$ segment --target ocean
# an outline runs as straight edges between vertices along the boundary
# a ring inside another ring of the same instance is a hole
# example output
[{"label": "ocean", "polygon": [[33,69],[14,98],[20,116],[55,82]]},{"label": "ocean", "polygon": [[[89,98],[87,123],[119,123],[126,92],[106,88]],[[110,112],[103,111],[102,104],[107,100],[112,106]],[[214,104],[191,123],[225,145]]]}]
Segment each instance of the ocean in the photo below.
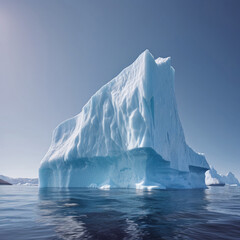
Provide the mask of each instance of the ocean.
[{"label": "ocean", "polygon": [[102,239],[106,240],[123,239],[199,239],[203,240],[210,239],[240,239],[240,187],[229,186],[219,187],[209,187],[208,189],[186,190],[150,190],[152,191],[129,189],[113,189],[105,190],[81,188],[63,189],[58,188],[40,189],[36,186],[16,186],[0,186],[0,240],[59,239]]}]

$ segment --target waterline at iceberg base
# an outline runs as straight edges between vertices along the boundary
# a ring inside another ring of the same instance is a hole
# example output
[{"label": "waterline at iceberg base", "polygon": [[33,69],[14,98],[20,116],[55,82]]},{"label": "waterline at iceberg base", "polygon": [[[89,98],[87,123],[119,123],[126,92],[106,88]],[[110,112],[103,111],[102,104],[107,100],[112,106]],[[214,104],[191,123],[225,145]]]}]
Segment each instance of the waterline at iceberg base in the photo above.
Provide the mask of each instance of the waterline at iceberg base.
[{"label": "waterline at iceberg base", "polygon": [[178,114],[174,88],[174,72],[170,58],[159,58],[155,60],[150,52],[146,50],[137,58],[135,62],[125,69],[116,77],[101,88],[98,92],[93,95],[78,115],[60,124],[54,131],[51,145],[40,166],[39,173],[40,187],[85,187],[110,188],[133,188],[146,189],[158,188],[162,189],[175,188],[205,188],[205,172],[209,167],[204,155],[194,152],[186,143],[181,123]]}]

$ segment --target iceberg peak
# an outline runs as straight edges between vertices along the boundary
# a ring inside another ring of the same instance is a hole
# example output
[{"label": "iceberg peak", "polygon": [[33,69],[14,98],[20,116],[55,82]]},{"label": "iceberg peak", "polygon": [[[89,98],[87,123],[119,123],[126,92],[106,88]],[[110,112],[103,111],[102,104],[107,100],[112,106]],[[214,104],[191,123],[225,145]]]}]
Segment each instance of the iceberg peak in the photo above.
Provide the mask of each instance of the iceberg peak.
[{"label": "iceberg peak", "polygon": [[[156,63],[154,58],[153,56],[147,48],[145,51],[140,54],[138,58],[134,61],[132,65],[136,65],[136,68],[138,64],[141,72],[142,69],[144,71],[148,71],[150,67],[151,70],[151,67],[155,67]],[[137,79],[140,80],[142,79]]]},{"label": "iceberg peak", "polygon": [[160,65],[161,64],[168,64],[166,65],[171,66],[171,57],[162,58],[160,57],[155,60],[156,64]]},{"label": "iceberg peak", "polygon": [[154,57],[151,52],[147,49],[143,52],[142,52],[136,60],[136,62],[138,61],[144,63],[146,65],[150,65],[150,64],[154,65],[158,65],[165,64],[170,67],[171,65],[171,57],[166,57],[164,58],[160,57],[156,59],[154,59]]}]

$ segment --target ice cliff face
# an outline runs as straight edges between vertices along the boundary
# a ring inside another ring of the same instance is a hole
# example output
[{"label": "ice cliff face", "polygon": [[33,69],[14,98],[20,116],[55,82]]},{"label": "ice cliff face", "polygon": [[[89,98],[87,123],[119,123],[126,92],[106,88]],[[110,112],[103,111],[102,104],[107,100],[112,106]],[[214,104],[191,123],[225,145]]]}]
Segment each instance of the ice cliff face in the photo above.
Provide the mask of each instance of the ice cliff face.
[{"label": "ice cliff face", "polygon": [[[139,183],[149,184],[148,180],[151,179],[151,184],[163,187],[163,188],[177,184],[181,187],[204,187],[204,173],[209,166],[204,156],[195,152],[186,144],[183,131],[177,110],[174,88],[174,70],[171,66],[170,58],[159,58],[155,60],[147,49],[138,57],[134,63],[125,69],[116,77],[94,94],[78,115],[60,124],[54,131],[51,145],[41,164],[39,172],[40,182],[40,187],[55,186],[88,186],[135,187],[144,185]],[[181,176],[179,181],[177,175]],[[160,171],[155,172],[155,168]]]}]

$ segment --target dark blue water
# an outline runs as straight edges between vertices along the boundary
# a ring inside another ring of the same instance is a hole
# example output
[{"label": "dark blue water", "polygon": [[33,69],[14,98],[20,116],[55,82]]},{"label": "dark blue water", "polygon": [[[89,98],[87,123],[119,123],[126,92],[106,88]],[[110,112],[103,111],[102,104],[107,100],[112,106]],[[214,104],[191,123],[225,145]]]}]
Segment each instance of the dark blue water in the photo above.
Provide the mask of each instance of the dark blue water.
[{"label": "dark blue water", "polygon": [[14,240],[43,239],[153,239],[240,239],[240,187],[214,187],[204,190],[160,190],[146,191],[121,189],[109,190],[83,189],[56,189],[40,190],[36,187],[10,186],[0,186],[0,240]]}]

